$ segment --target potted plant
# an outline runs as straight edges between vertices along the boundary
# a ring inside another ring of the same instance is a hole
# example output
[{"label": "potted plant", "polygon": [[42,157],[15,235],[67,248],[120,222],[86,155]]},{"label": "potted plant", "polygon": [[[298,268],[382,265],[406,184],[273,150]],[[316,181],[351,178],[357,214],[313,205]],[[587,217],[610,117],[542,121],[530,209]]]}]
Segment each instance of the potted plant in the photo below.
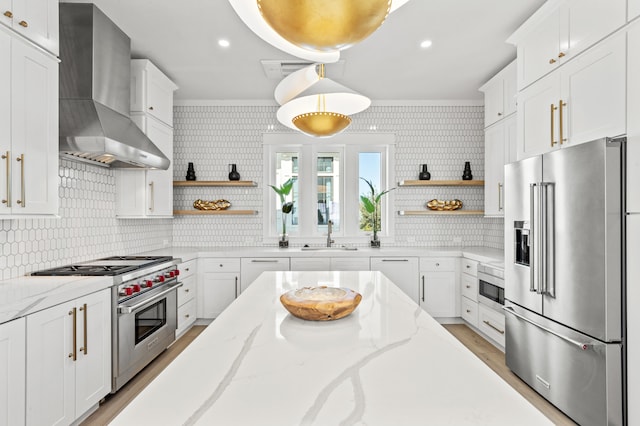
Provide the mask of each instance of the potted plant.
[{"label": "potted plant", "polygon": [[279,247],[284,248],[288,247],[288,241],[286,231],[286,214],[291,213],[293,206],[293,201],[286,202],[286,198],[290,193],[293,187],[294,180],[290,178],[279,187],[273,185],[269,185],[280,197],[282,217],[282,235],[279,241]]},{"label": "potted plant", "polygon": [[[380,227],[379,207],[382,196],[396,188],[393,188],[377,193],[373,184],[370,180],[360,177],[369,187],[370,193],[366,195],[360,195],[360,199],[363,207],[369,217],[369,225],[373,233],[371,243],[371,247],[380,248],[380,242],[378,239],[377,232]],[[366,229],[363,226],[362,229]]]}]

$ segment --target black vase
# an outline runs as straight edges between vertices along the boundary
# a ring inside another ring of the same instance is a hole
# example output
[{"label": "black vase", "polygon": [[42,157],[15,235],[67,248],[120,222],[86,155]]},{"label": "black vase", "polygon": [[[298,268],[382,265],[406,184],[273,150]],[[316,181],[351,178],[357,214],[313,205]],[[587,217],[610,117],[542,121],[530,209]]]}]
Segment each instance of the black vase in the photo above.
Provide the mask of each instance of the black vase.
[{"label": "black vase", "polygon": [[230,171],[228,176],[230,181],[236,181],[240,180],[240,175],[237,171],[236,164],[230,164]]},{"label": "black vase", "polygon": [[431,175],[430,174],[427,169],[427,164],[422,164],[422,170],[419,174],[419,180],[430,180]]},{"label": "black vase", "polygon": [[196,180],[196,176],[194,168],[193,162],[189,162],[186,176],[186,180],[189,181],[194,181]]},{"label": "black vase", "polygon": [[473,178],[473,176],[471,170],[470,163],[468,160],[465,164],[462,177],[462,180],[472,180]]}]

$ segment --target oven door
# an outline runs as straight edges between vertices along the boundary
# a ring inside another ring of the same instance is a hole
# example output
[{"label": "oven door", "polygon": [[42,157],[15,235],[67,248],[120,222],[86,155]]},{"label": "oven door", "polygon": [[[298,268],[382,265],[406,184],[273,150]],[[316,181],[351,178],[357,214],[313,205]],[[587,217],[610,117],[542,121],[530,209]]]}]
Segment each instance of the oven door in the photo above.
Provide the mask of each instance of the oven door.
[{"label": "oven door", "polygon": [[143,301],[132,300],[130,305],[119,306],[118,323],[118,337],[117,369],[114,386],[117,390],[132,377],[169,346],[175,339],[175,333],[177,326],[177,288],[183,284],[179,283],[168,288],[162,289],[157,293],[146,296]]}]

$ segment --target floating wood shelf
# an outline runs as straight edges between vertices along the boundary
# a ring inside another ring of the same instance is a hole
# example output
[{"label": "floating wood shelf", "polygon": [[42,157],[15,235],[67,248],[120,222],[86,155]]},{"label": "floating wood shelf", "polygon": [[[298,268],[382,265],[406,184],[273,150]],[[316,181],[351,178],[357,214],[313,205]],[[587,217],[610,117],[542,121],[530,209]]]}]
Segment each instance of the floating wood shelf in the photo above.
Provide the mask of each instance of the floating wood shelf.
[{"label": "floating wood shelf", "polygon": [[398,183],[399,186],[484,186],[484,180],[403,180]]},{"label": "floating wood shelf", "polygon": [[221,187],[253,187],[257,186],[257,182],[251,181],[173,181],[173,187],[212,187],[216,186]]},{"label": "floating wood shelf", "polygon": [[416,216],[439,215],[451,215],[455,216],[464,215],[484,215],[484,211],[480,210],[462,210],[442,211],[422,210],[417,211],[398,211],[399,216]]},{"label": "floating wood shelf", "polygon": [[256,215],[259,213],[254,210],[174,210],[173,214],[176,215]]}]

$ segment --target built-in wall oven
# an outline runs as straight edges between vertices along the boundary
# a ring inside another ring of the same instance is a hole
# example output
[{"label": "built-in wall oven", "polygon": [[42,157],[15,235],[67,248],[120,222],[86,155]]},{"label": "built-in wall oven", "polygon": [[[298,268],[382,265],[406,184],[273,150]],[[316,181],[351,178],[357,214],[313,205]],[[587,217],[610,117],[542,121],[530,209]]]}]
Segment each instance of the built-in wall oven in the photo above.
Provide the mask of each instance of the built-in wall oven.
[{"label": "built-in wall oven", "polygon": [[504,266],[501,264],[482,263],[478,265],[478,270],[477,274],[478,278],[478,302],[502,313],[502,311],[504,304]]}]

